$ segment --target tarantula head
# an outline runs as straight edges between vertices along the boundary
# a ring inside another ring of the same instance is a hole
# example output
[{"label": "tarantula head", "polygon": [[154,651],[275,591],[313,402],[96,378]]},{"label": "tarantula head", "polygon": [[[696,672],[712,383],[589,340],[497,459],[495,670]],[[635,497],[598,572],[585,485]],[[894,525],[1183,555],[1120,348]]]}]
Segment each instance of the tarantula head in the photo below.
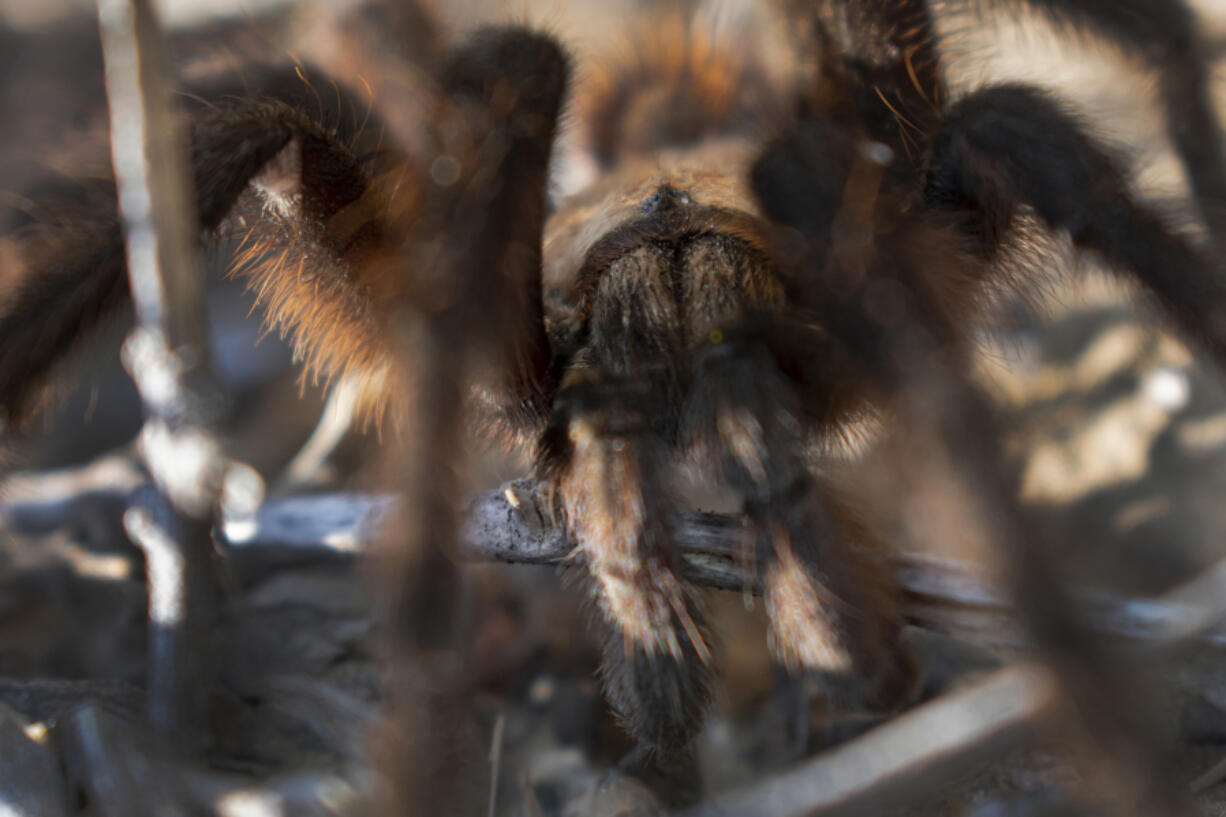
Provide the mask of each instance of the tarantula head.
[{"label": "tarantula head", "polygon": [[761,149],[763,135],[774,131],[785,107],[781,84],[771,78],[751,49],[718,36],[701,15],[686,21],[667,15],[653,19],[630,48],[630,56],[608,61],[581,81],[570,109],[570,128],[562,143],[563,156],[581,155],[588,184],[564,181],[562,186],[580,190],[563,198],[545,228],[543,285],[551,334],[558,339],[557,326],[583,322],[593,305],[594,290],[605,276],[625,274],[627,264],[639,267],[630,277],[649,274],[666,282],[679,300],[703,277],[692,268],[717,264],[725,268],[769,267],[765,224],[749,184],[749,168]]},{"label": "tarantula head", "polygon": [[763,256],[765,251],[764,224],[749,186],[747,169],[759,146],[748,139],[719,140],[695,149],[662,151],[653,157],[633,160],[565,203],[548,221],[544,244],[544,286],[547,293],[568,303],[578,303],[584,290],[618,260],[647,245],[673,250],[678,259],[685,257],[685,247],[716,241],[736,252]]}]

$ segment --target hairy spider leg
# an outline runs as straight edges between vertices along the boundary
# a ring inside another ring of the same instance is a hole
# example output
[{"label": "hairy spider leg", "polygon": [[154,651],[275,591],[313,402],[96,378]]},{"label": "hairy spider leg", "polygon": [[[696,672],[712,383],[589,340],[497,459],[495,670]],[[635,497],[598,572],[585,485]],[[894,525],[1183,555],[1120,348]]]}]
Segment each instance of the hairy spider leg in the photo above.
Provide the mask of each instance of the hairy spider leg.
[{"label": "hairy spider leg", "polygon": [[[1124,48],[1126,56],[1139,58],[1158,75],[1159,101],[1163,107],[1167,133],[1185,169],[1202,216],[1216,242],[1226,241],[1226,155],[1222,150],[1223,129],[1212,96],[1211,69],[1207,46],[1200,34],[1201,27],[1193,10],[1185,0],[1025,0],[1023,4],[1044,14],[1057,23],[1076,30],[1100,32]],[[1022,0],[993,0],[992,5],[999,7],[1015,6]]]},{"label": "hairy spider leg", "polygon": [[674,767],[685,762],[692,738],[700,727],[708,696],[710,646],[702,611],[694,591],[683,578],[671,531],[676,501],[664,476],[667,456],[674,447],[682,382],[677,367],[683,350],[680,317],[665,271],[671,265],[671,251],[647,244],[615,262],[597,282],[593,292],[588,342],[564,377],[538,453],[538,471],[557,491],[556,502],[575,538],[579,554],[590,572],[597,605],[606,628],[603,644],[603,679],[607,698],[649,760]]},{"label": "hairy spider leg", "polygon": [[[891,195],[889,189],[829,201],[817,212],[829,212],[840,206],[864,212],[868,228],[850,241],[813,216],[813,203],[837,186],[827,176],[828,160],[813,162],[819,151],[838,150],[838,143],[820,137],[831,129],[828,123],[802,122],[771,145],[753,169],[754,184],[768,215],[792,241],[803,235],[807,249],[791,253],[794,274],[808,281],[807,307],[896,409],[907,432],[927,438],[948,455],[948,465],[915,464],[937,478],[951,481],[979,536],[993,545],[1019,606],[1019,615],[1084,717],[1082,725],[1094,735],[1117,773],[1111,779],[1129,781],[1128,802],[1142,804],[1135,813],[1181,814],[1180,797],[1167,783],[1169,764],[1139,684],[1128,681],[1116,658],[1081,622],[1044,555],[1040,530],[1018,502],[1017,476],[1003,465],[998,424],[990,402],[963,372],[968,371],[963,324],[946,287],[972,278],[959,270],[974,269],[973,261],[959,247],[961,236],[940,217],[911,212],[908,218],[898,218],[907,194]],[[844,150],[847,185],[856,177],[857,157]],[[878,306],[883,290],[892,294],[890,310]]]},{"label": "hairy spider leg", "polygon": [[[113,184],[109,184],[89,218],[69,221],[61,216],[26,225],[14,236],[18,269],[5,271],[16,283],[0,316],[0,334],[9,341],[0,353],[0,407],[9,421],[19,423],[31,413],[56,366],[79,339],[126,301],[128,283]],[[253,181],[285,206],[275,209],[279,219],[305,227],[308,236],[325,234],[328,220],[363,196],[367,183],[364,167],[325,128],[289,107],[275,102],[223,104],[220,100],[200,110],[191,128],[191,161],[200,229],[217,231]],[[289,275],[282,298],[312,298],[319,284]],[[355,288],[335,274],[333,288],[346,293],[345,302],[329,317],[343,318]],[[368,339],[370,332],[357,332],[357,343]]]},{"label": "hairy spider leg", "polygon": [[[756,249],[747,251],[733,239],[709,238],[693,242],[682,250],[682,320],[689,343],[687,367],[689,373],[683,427],[686,448],[742,498],[753,541],[746,554],[764,583],[774,651],[785,666],[816,676],[836,703],[874,712],[891,711],[914,698],[918,673],[907,647],[900,642],[901,620],[889,581],[867,562],[862,552],[846,547],[848,508],[832,506],[832,495],[814,474],[809,457],[820,424],[840,417],[843,406],[826,399],[804,405],[820,377],[829,383],[851,372],[834,364],[828,356],[802,357],[821,345],[789,311],[786,287],[776,266]],[[802,382],[799,386],[782,370],[777,352]],[[846,401],[863,391],[841,382]]]},{"label": "hairy spider leg", "polygon": [[791,17],[802,22],[800,43],[811,63],[807,68],[813,75],[798,98],[802,112],[838,116],[873,139],[891,147],[895,160],[889,168],[902,181],[917,181],[945,103],[946,92],[941,72],[939,47],[928,0],[786,0]]},{"label": "hairy spider leg", "polygon": [[[818,82],[801,100],[813,111],[830,114],[838,104],[850,104],[853,115],[846,123],[860,129],[871,138],[890,146],[897,158],[891,170],[900,179],[908,173],[918,182],[949,102],[941,75],[940,45],[930,6],[946,5],[934,0],[790,0],[787,6],[797,18],[807,21],[804,45],[809,52],[822,55]],[[982,13],[1035,10],[1069,31],[1101,33],[1125,50],[1124,56],[1140,58],[1157,75],[1168,137],[1183,164],[1203,219],[1217,243],[1226,235],[1226,156],[1223,152],[1221,122],[1212,99],[1208,53],[1194,12],[1185,0],[989,0]]]},{"label": "hairy spider leg", "polygon": [[1020,204],[1028,204],[1052,229],[1068,231],[1076,247],[1102,260],[1120,275],[1133,277],[1150,290],[1187,338],[1202,345],[1226,366],[1226,285],[1210,253],[1174,231],[1160,216],[1135,200],[1119,163],[1082,131],[1075,119],[1043,92],[1027,86],[1001,85],[973,94],[952,107],[936,139],[926,185],[926,200],[932,209],[953,213],[961,227],[989,256]]},{"label": "hairy spider leg", "polygon": [[747,332],[728,329],[700,350],[691,397],[693,432],[707,438],[705,445],[723,477],[744,499],[752,565],[763,584],[773,650],[784,666],[816,679],[834,704],[872,713],[892,712],[915,699],[920,673],[908,646],[901,640],[902,620],[895,587],[878,565],[870,562],[869,547],[849,508],[838,503],[830,487],[815,475],[810,462],[813,429],[807,427],[799,392],[779,368],[768,346]]}]

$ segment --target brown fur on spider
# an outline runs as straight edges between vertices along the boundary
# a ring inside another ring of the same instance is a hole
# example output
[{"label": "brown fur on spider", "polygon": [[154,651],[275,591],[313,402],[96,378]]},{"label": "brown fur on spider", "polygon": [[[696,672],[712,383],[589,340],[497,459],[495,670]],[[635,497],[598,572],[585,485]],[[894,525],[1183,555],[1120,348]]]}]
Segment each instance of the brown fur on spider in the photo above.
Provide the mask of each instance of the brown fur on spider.
[{"label": "brown fur on spider", "polygon": [[[685,467],[739,496],[747,518],[744,553],[764,583],[772,646],[783,663],[822,682],[833,697],[864,710],[891,711],[913,700],[919,673],[904,642],[896,591],[854,545],[867,535],[820,472],[820,457],[849,421],[870,408],[915,401],[915,372],[930,372],[962,386],[969,326],[1000,278],[998,249],[1023,204],[1079,248],[1148,286],[1188,336],[1226,357],[1226,298],[1205,253],[1134,199],[1120,164],[1051,96],[1022,85],[988,87],[952,103],[943,89],[928,10],[920,0],[829,0],[795,5],[805,16],[799,45],[811,58],[795,78],[773,75],[735,44],[677,17],[652,22],[628,60],[610,62],[578,82],[567,146],[587,155],[595,172],[549,206],[549,171],[568,75],[567,58],[551,38],[517,27],[481,29],[453,51],[405,56],[390,49],[350,55],[376,93],[368,122],[325,114],[326,94],[304,93],[303,68],[271,68],[238,95],[223,82],[193,79],[192,146],[201,227],[245,241],[240,268],[307,364],[328,377],[353,370],[366,376],[372,408],[427,425],[416,480],[429,513],[453,486],[442,462],[464,418],[499,428],[534,454],[542,498],[577,543],[604,633],[603,685],[649,765],[680,768],[707,704],[712,636],[670,538],[684,499],[674,493],[675,473]],[[126,286],[113,209],[81,225],[37,224],[16,237],[21,271],[0,320],[0,404],[17,419],[68,348]],[[1163,72],[1204,78],[1186,8],[1163,0],[1133,3],[1141,17],[1124,18],[1108,3],[1034,0],[1060,19],[1145,45]],[[1223,174],[1218,142],[1191,147],[1177,140],[1208,223]],[[1171,81],[1173,108],[1213,119],[1199,85]],[[349,113],[367,107],[341,85],[335,95]],[[417,358],[401,367],[395,349],[409,348]]]}]

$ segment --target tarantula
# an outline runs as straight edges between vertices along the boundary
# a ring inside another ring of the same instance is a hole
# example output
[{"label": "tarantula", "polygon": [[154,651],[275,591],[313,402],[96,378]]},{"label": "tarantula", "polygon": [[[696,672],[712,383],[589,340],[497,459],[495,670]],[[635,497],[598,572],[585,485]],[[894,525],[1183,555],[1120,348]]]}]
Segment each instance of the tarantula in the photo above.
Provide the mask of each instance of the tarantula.
[{"label": "tarantula", "polygon": [[[575,540],[604,626],[604,689],[650,764],[672,765],[693,738],[706,703],[710,633],[670,541],[680,506],[674,475],[685,466],[737,495],[749,524],[745,554],[763,580],[773,646],[783,663],[822,680],[831,695],[864,709],[889,712],[912,700],[918,681],[891,583],[851,543],[867,535],[820,471],[825,445],[868,406],[898,407],[932,429],[971,478],[987,473],[1004,535],[1016,537],[1011,483],[994,472],[991,412],[961,374],[971,314],[1002,279],[1001,248],[1021,208],[1153,291],[1189,337],[1226,356],[1226,300],[1210,246],[1198,247],[1133,198],[1122,165],[1049,94],[1023,85],[990,86],[952,102],[944,88],[931,13],[923,0],[796,0],[786,6],[809,59],[787,83],[687,25],[664,29],[631,66],[593,77],[570,115],[599,174],[579,192],[549,199],[551,151],[568,81],[567,57],[552,39],[520,27],[483,29],[450,52],[436,52],[430,37],[347,53],[368,63],[339,69],[374,85],[370,122],[323,117],[329,87],[343,110],[356,97],[312,68],[269,64],[248,72],[241,87],[210,75],[184,81],[201,229],[247,242],[239,267],[310,366],[326,374],[360,372],[371,401],[423,430],[404,471],[418,502],[400,608],[405,640],[436,643],[424,612],[446,595],[452,567],[431,553],[429,538],[445,541],[454,524],[447,507],[460,416],[476,418],[533,451],[540,503]],[[78,218],[18,225],[11,292],[0,325],[0,405],[12,422],[29,413],[39,386],[79,335],[125,295],[126,282],[113,202]],[[1162,79],[1172,134],[1213,237],[1220,237],[1226,177],[1200,49],[1188,8],[1164,1],[1028,0],[1063,23],[1105,32],[1148,58]],[[416,7],[376,7],[353,18],[345,34],[426,26]],[[398,347],[412,350],[407,366],[393,363]]]}]

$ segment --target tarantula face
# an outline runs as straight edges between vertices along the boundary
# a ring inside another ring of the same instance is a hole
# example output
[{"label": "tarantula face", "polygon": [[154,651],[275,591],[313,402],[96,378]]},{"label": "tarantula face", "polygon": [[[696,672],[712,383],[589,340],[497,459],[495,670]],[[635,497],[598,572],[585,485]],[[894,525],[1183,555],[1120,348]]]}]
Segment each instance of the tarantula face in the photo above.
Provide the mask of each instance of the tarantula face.
[{"label": "tarantula face", "polygon": [[[747,183],[747,168],[755,149],[746,141],[725,141],[696,151],[668,153],[653,161],[635,162],[565,204],[546,224],[543,266],[546,318],[553,344],[554,367],[565,369],[585,349],[624,348],[626,353],[609,374],[635,378],[634,367],[666,367],[679,377],[689,377],[684,359],[721,327],[727,327],[750,312],[778,310],[783,304],[783,291],[767,252],[766,227]],[[639,351],[628,350],[635,343],[646,345]],[[677,390],[683,384],[672,382],[669,390]]]},{"label": "tarantula face", "polygon": [[[666,219],[684,211],[693,214],[696,207],[706,208],[711,215],[723,214],[759,218],[759,208],[748,183],[747,171],[758,147],[749,140],[731,139],[712,143],[694,151],[674,150],[632,161],[563,203],[546,225],[544,240],[543,285],[547,293],[572,301],[582,268],[592,266],[589,256],[600,244],[602,258],[617,250],[606,237],[626,228],[620,245],[628,247],[636,238],[630,228],[638,225],[643,244],[653,239],[652,230],[667,232]],[[741,236],[761,247],[760,226]],[[724,219],[720,228],[744,231],[751,226],[746,222],[735,228],[732,219]],[[690,215],[694,225],[691,234],[701,227],[700,218]]]}]

